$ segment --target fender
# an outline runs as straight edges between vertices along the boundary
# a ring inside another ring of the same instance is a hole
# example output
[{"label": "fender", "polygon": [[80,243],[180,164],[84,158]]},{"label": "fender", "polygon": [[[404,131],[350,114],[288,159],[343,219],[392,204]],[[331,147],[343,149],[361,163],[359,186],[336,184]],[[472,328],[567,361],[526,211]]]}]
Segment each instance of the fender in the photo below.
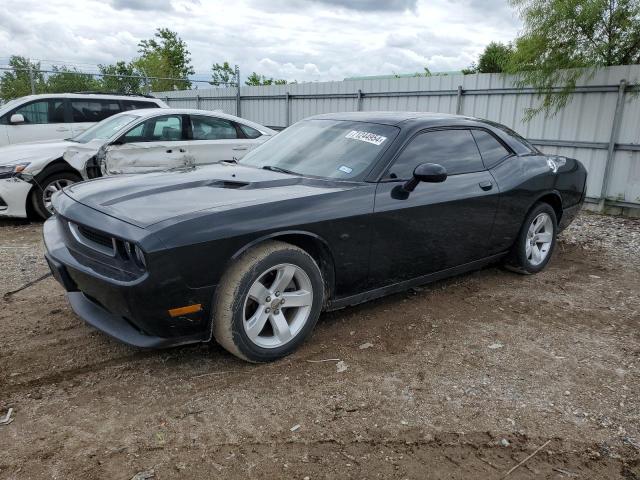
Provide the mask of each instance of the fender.
[{"label": "fender", "polygon": [[[291,236],[305,237],[319,242],[323,251],[317,253],[322,256],[319,260],[328,261],[329,265],[323,264],[318,265],[323,273],[326,287],[327,289],[326,294],[325,303],[329,302],[335,290],[335,261],[330,247],[327,241],[319,235],[308,231],[300,230],[286,230],[269,233],[260,237],[250,242],[242,247],[231,257],[227,263],[228,266],[247,250],[267,240],[274,239]],[[304,245],[297,245],[299,246],[304,249]],[[283,241],[287,241],[286,237]]]},{"label": "fender", "polygon": [[328,244],[328,243],[325,239],[314,233],[302,230],[286,230],[271,233],[257,238],[242,247],[231,256],[230,261],[234,261],[247,250],[262,242],[279,237],[290,235],[303,235],[320,241],[330,254],[331,251]]}]

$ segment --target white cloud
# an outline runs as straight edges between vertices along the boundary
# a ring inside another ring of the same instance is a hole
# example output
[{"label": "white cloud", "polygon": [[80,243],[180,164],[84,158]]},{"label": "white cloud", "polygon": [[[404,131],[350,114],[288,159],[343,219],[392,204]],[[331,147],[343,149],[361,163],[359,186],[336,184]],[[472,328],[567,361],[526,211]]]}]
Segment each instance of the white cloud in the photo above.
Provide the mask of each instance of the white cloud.
[{"label": "white cloud", "polygon": [[39,0],[1,0],[0,5],[0,26],[1,64],[12,54],[26,55],[31,58],[93,64],[129,60],[137,55],[137,42],[152,37],[156,28],[167,27],[178,32],[188,45],[196,71],[208,76],[212,63],[226,61],[240,65],[243,77],[254,71],[271,77],[302,81],[339,80],[345,77],[422,71],[426,65],[431,71],[455,70],[467,66],[490,41],[508,41],[514,38],[520,26],[506,0],[270,0],[242,0],[234,2],[207,0],[92,0],[57,0],[46,2]]}]

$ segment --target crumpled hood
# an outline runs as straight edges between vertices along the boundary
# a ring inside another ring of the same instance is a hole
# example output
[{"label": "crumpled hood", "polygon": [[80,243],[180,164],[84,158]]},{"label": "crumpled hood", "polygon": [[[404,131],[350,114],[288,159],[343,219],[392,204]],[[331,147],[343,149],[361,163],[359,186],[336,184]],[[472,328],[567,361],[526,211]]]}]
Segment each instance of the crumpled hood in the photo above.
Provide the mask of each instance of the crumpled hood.
[{"label": "crumpled hood", "polygon": [[54,158],[62,156],[66,148],[74,143],[63,140],[57,141],[43,141],[11,145],[0,147],[0,165],[11,165],[23,162],[28,162],[35,159]]},{"label": "crumpled hood", "polygon": [[341,185],[337,182],[311,180],[296,176],[238,165],[218,164],[201,167],[167,172],[107,177],[75,184],[64,189],[64,193],[79,203],[139,227],[144,228],[165,220],[202,211],[217,211],[328,193],[349,188],[351,184]]}]

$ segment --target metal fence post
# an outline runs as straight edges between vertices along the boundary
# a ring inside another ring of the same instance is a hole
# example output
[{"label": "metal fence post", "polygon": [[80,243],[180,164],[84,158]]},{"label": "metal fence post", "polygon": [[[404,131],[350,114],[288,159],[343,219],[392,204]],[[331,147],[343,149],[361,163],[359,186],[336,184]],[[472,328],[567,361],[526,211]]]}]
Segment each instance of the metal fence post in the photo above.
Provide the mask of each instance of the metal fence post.
[{"label": "metal fence post", "polygon": [[463,94],[463,90],[461,85],[460,84],[457,88],[456,107],[456,114],[459,115],[462,113],[462,103],[463,97],[462,99]]},{"label": "metal fence post", "polygon": [[201,109],[201,98],[199,94],[197,95],[196,96],[196,107],[197,109]]},{"label": "metal fence post", "polygon": [[357,96],[357,111],[362,111],[362,90],[360,89],[358,89]]},{"label": "metal fence post", "polygon": [[36,93],[35,84],[32,66],[30,60],[30,59],[27,60],[28,64],[28,71],[30,82],[31,92],[34,96]]},{"label": "metal fence post", "polygon": [[290,93],[286,91],[285,98],[285,125],[286,127],[290,126],[291,113],[290,104]]},{"label": "metal fence post", "polygon": [[625,79],[621,80],[619,85],[616,105],[607,152],[605,167],[602,183],[599,206],[601,210],[603,210],[608,191],[608,185],[612,170],[614,161],[615,153],[622,117],[627,83]]},{"label": "metal fence post", "polygon": [[236,116],[240,117],[241,115],[241,93],[240,88],[241,90],[240,81],[240,71],[238,65],[235,65],[236,87],[237,85],[236,100]]}]

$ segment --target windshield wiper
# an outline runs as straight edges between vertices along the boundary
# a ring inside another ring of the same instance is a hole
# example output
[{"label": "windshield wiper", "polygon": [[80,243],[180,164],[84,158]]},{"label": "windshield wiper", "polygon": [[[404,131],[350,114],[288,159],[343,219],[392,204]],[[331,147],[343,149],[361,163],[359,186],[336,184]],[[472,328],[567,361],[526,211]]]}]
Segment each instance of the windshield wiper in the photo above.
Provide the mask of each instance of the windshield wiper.
[{"label": "windshield wiper", "polygon": [[288,174],[295,175],[299,175],[299,174],[293,171],[282,168],[277,166],[266,165],[262,167],[262,169]]}]

